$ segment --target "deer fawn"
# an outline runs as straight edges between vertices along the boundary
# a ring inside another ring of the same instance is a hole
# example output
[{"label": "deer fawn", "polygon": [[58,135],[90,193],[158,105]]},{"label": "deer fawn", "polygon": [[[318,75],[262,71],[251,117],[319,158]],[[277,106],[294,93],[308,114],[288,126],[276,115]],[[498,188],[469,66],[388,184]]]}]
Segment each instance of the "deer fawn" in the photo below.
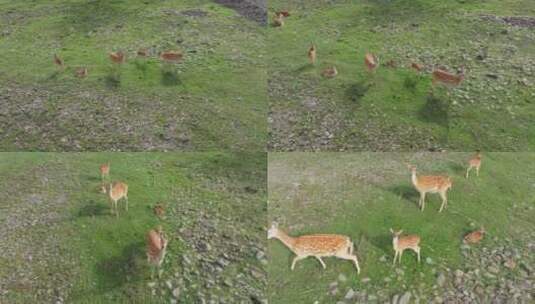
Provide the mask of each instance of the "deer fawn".
[{"label": "deer fawn", "polygon": [[296,262],[311,256],[316,258],[325,270],[326,266],[321,257],[330,257],[332,256],[343,259],[353,261],[357,269],[357,273],[360,273],[360,268],[356,254],[353,254],[353,243],[348,236],[329,234],[322,234],[308,235],[297,237],[291,237],[278,228],[278,224],[274,223],[268,231],[268,239],[277,238],[296,255],[291,266],[291,270],[294,270]]},{"label": "deer fawn", "polygon": [[313,44],[312,44],[309,49],[308,52],[308,57],[311,64],[314,65],[316,61],[316,46]]},{"label": "deer fawn", "polygon": [[401,265],[401,258],[404,250],[410,249],[416,252],[417,256],[418,264],[420,261],[420,247],[419,245],[420,241],[420,237],[416,235],[412,235],[400,236],[403,231],[404,230],[394,231],[391,227],[390,231],[393,235],[393,247],[395,251],[395,257],[394,255],[393,265],[395,265],[397,257]]},{"label": "deer fawn", "polygon": [[479,230],[468,233],[464,238],[464,240],[463,240],[465,244],[476,244],[480,242],[483,239],[484,235],[486,232],[482,226]]},{"label": "deer fawn", "polygon": [[105,178],[109,178],[110,168],[110,164],[109,162],[101,165],[100,164],[100,169],[101,179],[104,180]]},{"label": "deer fawn", "polygon": [[368,71],[371,72],[372,72],[377,68],[378,64],[378,60],[376,56],[370,53],[367,53],[365,56],[365,65]]},{"label": "deer fawn", "polygon": [[85,67],[79,67],[81,68],[77,68],[75,72],[75,75],[80,78],[84,78],[87,77],[88,73],[88,69]]},{"label": "deer fawn", "polygon": [[124,183],[120,182],[113,182],[115,183],[110,183],[108,188],[107,189],[107,193],[111,204],[113,202],[116,217],[118,217],[118,214],[117,203],[120,199],[124,198],[126,203],[126,211],[128,211],[128,199],[127,195],[128,191],[128,185]]},{"label": "deer fawn", "polygon": [[469,173],[473,167],[474,168],[476,169],[476,176],[479,176],[479,172],[481,164],[481,153],[480,151],[476,151],[476,153],[474,157],[469,160],[468,166],[465,177],[467,178],[469,177]]},{"label": "deer fawn", "polygon": [[439,212],[440,212],[446,207],[447,203],[447,192],[452,186],[452,182],[450,177],[446,176],[416,176],[416,166],[407,165],[411,171],[412,175],[411,177],[413,185],[420,194],[419,206],[421,207],[421,211],[423,211],[425,207],[425,197],[426,193],[438,193],[442,199],[442,203]]},{"label": "deer fawn", "polygon": [[[155,229],[151,229],[146,236],[146,243],[147,247],[146,251],[147,257],[147,261],[151,267],[151,278],[154,274],[154,269],[161,267],[165,257],[168,241],[165,237],[161,226],[159,226]],[[160,276],[160,272],[158,270],[158,276]]]},{"label": "deer fawn", "polygon": [[328,78],[333,78],[337,76],[338,74],[338,72],[335,66],[330,67],[326,68],[321,73],[323,77]]},{"label": "deer fawn", "polygon": [[109,53],[109,57],[113,63],[121,64],[125,62],[125,54],[121,51],[117,51],[119,52],[111,52]]},{"label": "deer fawn", "polygon": [[446,71],[442,69],[437,69],[433,70],[432,75],[432,83],[434,87],[437,83],[439,83],[449,87],[458,86],[464,79],[464,68],[461,68],[461,71],[456,75],[453,74]]},{"label": "deer fawn", "polygon": [[156,204],[153,209],[154,213],[157,217],[161,219],[164,216],[165,212],[164,206],[161,204]]},{"label": "deer fawn", "polygon": [[183,58],[183,53],[179,51],[168,51],[160,53],[160,59],[161,59],[167,62],[180,62]]}]

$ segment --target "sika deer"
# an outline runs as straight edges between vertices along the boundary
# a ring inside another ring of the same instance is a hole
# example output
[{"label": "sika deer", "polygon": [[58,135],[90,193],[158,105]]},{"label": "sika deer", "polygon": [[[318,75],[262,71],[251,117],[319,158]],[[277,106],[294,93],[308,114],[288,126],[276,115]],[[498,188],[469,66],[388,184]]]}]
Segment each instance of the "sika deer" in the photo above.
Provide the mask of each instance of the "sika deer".
[{"label": "sika deer", "polygon": [[432,73],[432,82],[433,86],[439,83],[449,87],[457,86],[463,81],[465,76],[464,73],[464,68],[461,68],[461,70],[459,74],[455,75],[446,71],[442,69],[435,69]]},{"label": "sika deer", "polygon": [[84,78],[87,77],[88,73],[88,69],[85,67],[79,67],[81,68],[77,68],[75,72],[75,75],[80,78]]},{"label": "sika deer", "polygon": [[100,166],[101,179],[104,180],[105,178],[109,178],[110,167],[110,163],[109,162],[101,165]]},{"label": "sika deer", "polygon": [[408,166],[411,171],[412,175],[411,177],[413,185],[420,194],[419,206],[421,207],[421,211],[423,211],[425,207],[425,197],[426,193],[438,193],[442,199],[442,203],[439,212],[440,212],[446,207],[447,203],[447,192],[452,186],[452,181],[450,177],[446,176],[416,176],[416,167],[408,165]]},{"label": "sika deer", "polygon": [[365,56],[365,65],[368,71],[371,72],[372,72],[377,68],[378,64],[378,60],[376,56],[370,53],[367,53]]},{"label": "sika deer", "polygon": [[483,239],[484,235],[486,232],[482,226],[479,230],[469,233],[465,236],[463,241],[464,241],[465,244],[476,244],[480,242]]},{"label": "sika deer", "polygon": [[475,168],[476,170],[476,176],[479,176],[479,172],[481,164],[481,153],[480,151],[476,151],[476,153],[474,157],[469,160],[468,166],[465,177],[467,178],[469,177],[469,173],[472,168]]},{"label": "sika deer", "polygon": [[118,217],[118,214],[117,203],[120,199],[124,198],[126,202],[126,211],[128,211],[128,199],[127,195],[128,191],[128,185],[124,183],[120,182],[109,183],[109,187],[107,190],[107,194],[111,204],[113,202],[116,217]]},{"label": "sika deer", "polygon": [[[164,260],[168,243],[167,239],[165,237],[161,226],[158,226],[156,230],[152,229],[147,233],[146,240],[147,249],[146,250],[147,257],[147,261],[151,267],[151,277],[153,277],[153,273],[155,268],[160,268]],[[160,272],[158,272],[158,276],[160,276]]]},{"label": "sika deer", "polygon": [[360,269],[357,257],[353,252],[353,243],[348,236],[329,234],[320,234],[308,235],[297,237],[291,237],[278,228],[277,224],[273,223],[271,227],[268,231],[268,239],[277,238],[293,252],[296,256],[293,260],[290,270],[294,270],[296,262],[311,256],[316,258],[325,270],[326,266],[321,257],[330,257],[332,256],[343,259],[353,261],[357,269],[357,273],[360,273]]},{"label": "sika deer", "polygon": [[311,64],[314,65],[316,61],[316,46],[313,44],[312,44],[309,49],[308,52],[308,57]]},{"label": "sika deer", "polygon": [[167,62],[180,62],[183,58],[183,53],[179,51],[168,51],[160,53],[160,59]]},{"label": "sika deer", "polygon": [[395,265],[396,260],[399,255],[399,264],[401,264],[401,257],[405,249],[410,249],[416,252],[417,256],[418,264],[420,261],[420,247],[419,245],[420,241],[420,237],[417,235],[412,235],[400,236],[403,230],[395,232],[391,227],[390,231],[393,235],[393,247],[395,251],[395,257],[394,255],[393,265]]},{"label": "sika deer", "polygon": [[284,14],[283,14],[280,12],[276,12],[274,17],[273,20],[273,26],[277,27],[281,27],[284,26]]},{"label": "sika deer", "polygon": [[156,216],[161,219],[164,215],[165,214],[165,210],[163,205],[159,203],[154,206],[153,211]]},{"label": "sika deer", "polygon": [[338,72],[335,66],[330,67],[326,68],[322,71],[321,75],[326,78],[333,78],[337,76],[338,74]]},{"label": "sika deer", "polygon": [[121,64],[125,62],[125,54],[121,51],[117,51],[119,52],[111,52],[109,53],[109,57],[113,63]]}]

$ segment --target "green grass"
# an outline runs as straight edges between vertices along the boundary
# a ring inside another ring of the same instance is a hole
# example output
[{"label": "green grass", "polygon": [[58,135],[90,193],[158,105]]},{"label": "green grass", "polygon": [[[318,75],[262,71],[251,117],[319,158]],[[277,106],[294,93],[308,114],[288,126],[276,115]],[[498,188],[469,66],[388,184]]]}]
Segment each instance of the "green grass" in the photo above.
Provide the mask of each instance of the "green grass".
[{"label": "green grass", "polygon": [[[533,207],[533,153],[484,153],[480,176],[467,179],[463,176],[467,159],[472,155],[468,153],[421,153],[417,154],[379,153],[336,154],[322,153],[281,153],[269,155],[268,187],[269,191],[268,215],[269,221],[278,221],[279,227],[294,236],[313,233],[334,233],[348,235],[354,241],[362,272],[358,276],[353,265],[349,262],[332,258],[325,259],[327,266],[325,271],[313,257],[298,262],[294,271],[289,270],[293,254],[277,240],[269,240],[268,247],[270,262],[268,267],[269,279],[268,291],[270,303],[312,303],[317,300],[321,303],[333,303],[343,298],[350,287],[371,294],[381,292],[389,298],[408,290],[418,291],[430,300],[438,272],[448,269],[465,269],[473,266],[465,264],[460,248],[463,235],[483,225],[488,233],[481,245],[473,247],[475,251],[488,250],[504,245],[504,240],[509,239],[521,249],[523,262],[529,264],[534,261],[527,246],[535,228],[531,219],[535,214]],[[405,161],[416,165],[421,174],[447,174],[453,178],[453,188],[448,192],[449,204],[442,213],[438,213],[440,198],[435,194],[427,195],[424,213],[418,209],[418,194],[413,188]],[[422,261],[418,266],[414,252],[406,252],[400,267],[405,273],[399,281],[395,276],[389,284],[382,280],[395,272],[392,266],[393,252],[390,228],[403,229],[405,233],[421,235]],[[339,292],[335,297],[328,295],[330,282],[336,281],[340,272],[348,278],[348,282],[339,286]],[[506,270],[503,276],[511,277],[515,274]],[[429,257],[434,261],[430,266],[424,261]],[[372,280],[365,284],[360,280],[367,277]],[[385,263],[379,260],[386,255]]]},{"label": "green grass", "polygon": [[[0,80],[10,89],[30,94],[14,94],[9,103],[19,103],[25,112],[11,104],[4,124],[0,125],[2,150],[67,150],[93,150],[103,149],[140,150],[146,147],[156,150],[211,150],[215,148],[241,150],[263,150],[266,137],[266,81],[263,55],[264,41],[264,29],[257,24],[237,15],[234,11],[209,1],[127,1],[123,0],[107,1],[64,1],[51,0],[19,2],[0,1],[1,14],[0,25],[4,33],[0,38]],[[179,64],[162,64],[157,57],[157,51],[179,50],[185,53],[185,60]],[[121,50],[127,53],[127,63],[115,68],[108,58],[108,52]],[[68,67],[62,73],[53,63],[54,52],[63,58]],[[87,66],[89,74],[84,80],[74,77],[74,69]],[[139,48],[150,48],[153,53],[149,59],[135,57]],[[42,99],[41,107],[29,109],[36,94]],[[41,97],[32,89],[45,94]]]},{"label": "green grass", "polygon": [[[169,279],[177,286],[177,280],[185,280],[179,300],[187,303],[199,300],[198,292],[204,293],[206,298],[217,297],[231,302],[248,300],[256,290],[263,294],[265,286],[264,281],[250,277],[250,268],[264,273],[264,267],[255,256],[254,248],[265,251],[263,225],[266,215],[266,154],[184,153],[96,153],[72,154],[36,153],[2,153],[0,157],[2,201],[0,223],[6,224],[22,209],[28,215],[18,220],[15,224],[24,223],[26,218],[37,219],[38,223],[26,228],[20,227],[4,237],[3,243],[16,253],[0,256],[0,290],[8,290],[9,294],[0,297],[0,301],[8,303],[52,302],[59,288],[66,303],[168,303],[171,295],[164,283]],[[168,255],[163,266],[164,272],[161,279],[152,280],[145,256],[145,233],[158,224],[162,225],[169,239]],[[124,202],[119,202],[119,219],[112,215],[105,195],[100,193],[99,163],[111,162],[111,179],[126,182],[129,186],[129,212],[124,211]],[[225,253],[232,262],[214,279],[216,286],[208,293],[204,291],[206,270],[202,261],[213,257],[195,249],[199,236],[211,243],[216,257]],[[239,273],[250,289],[238,290],[218,287],[224,278],[237,279]],[[166,219],[158,220],[151,210],[158,201],[166,205]],[[33,278],[29,281],[22,279],[8,280],[12,273],[29,273]],[[163,291],[152,295],[147,283],[154,281]],[[43,223],[45,214],[57,215],[60,220]],[[54,244],[58,246],[47,255],[41,251]],[[204,225],[215,224],[216,231],[204,231]],[[194,266],[185,267],[184,260],[187,256]],[[40,206],[30,206],[29,200],[42,202]],[[33,262],[27,262],[28,253],[34,256]],[[189,236],[183,231],[194,231],[194,236]],[[236,250],[233,246],[248,248],[248,250]],[[46,294],[49,288],[53,294]]]},{"label": "green grass", "polygon": [[[445,149],[463,151],[479,148],[490,150],[523,151],[534,147],[533,126],[529,123],[535,116],[532,89],[518,82],[525,78],[532,85],[535,81],[530,54],[534,51],[535,39],[532,29],[507,26],[502,23],[482,19],[480,15],[517,16],[535,16],[535,4],[527,0],[490,1],[404,1],[292,1],[269,1],[271,12],[280,9],[288,9],[292,14],[282,28],[270,27],[268,31],[270,54],[268,71],[270,82],[270,110],[273,121],[270,126],[270,145],[277,150],[307,149],[382,151],[400,151],[430,149]],[[467,77],[463,84],[448,95],[446,90],[438,89],[430,96],[431,80],[429,72],[434,66],[445,65],[452,71],[465,64]],[[364,55],[368,52],[376,53],[381,65],[373,76],[364,69]],[[308,65],[306,51],[311,42],[317,46],[318,60],[315,66]],[[325,80],[320,75],[321,69],[333,65],[338,68],[339,74],[335,79]],[[426,65],[427,72],[420,75],[408,67],[413,61]],[[384,65],[390,60],[394,60],[398,66],[392,69]],[[307,106],[309,99],[317,99],[316,106]],[[486,50],[487,56],[483,61],[476,57]],[[499,76],[496,80],[487,77],[490,72]],[[329,138],[321,138],[325,132],[332,133]]]}]

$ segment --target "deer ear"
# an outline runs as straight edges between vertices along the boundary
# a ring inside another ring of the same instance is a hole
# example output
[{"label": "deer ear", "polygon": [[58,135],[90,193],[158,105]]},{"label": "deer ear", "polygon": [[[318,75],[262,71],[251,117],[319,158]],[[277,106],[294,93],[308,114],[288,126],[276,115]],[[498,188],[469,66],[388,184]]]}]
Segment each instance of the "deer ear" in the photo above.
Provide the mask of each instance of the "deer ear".
[{"label": "deer ear", "polygon": [[390,227],[390,231],[393,235],[394,234],[394,230],[391,228]]}]

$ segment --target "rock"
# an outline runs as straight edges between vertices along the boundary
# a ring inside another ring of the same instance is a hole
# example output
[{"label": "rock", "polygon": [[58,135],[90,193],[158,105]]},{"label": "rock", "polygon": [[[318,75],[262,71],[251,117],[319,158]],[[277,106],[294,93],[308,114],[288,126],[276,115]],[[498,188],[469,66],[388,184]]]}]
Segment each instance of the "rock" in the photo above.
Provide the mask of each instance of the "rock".
[{"label": "rock", "polygon": [[496,266],[492,265],[487,268],[487,270],[491,273],[496,274],[500,271],[499,270]]},{"label": "rock", "polygon": [[355,293],[353,289],[351,287],[346,294],[344,298],[346,300],[351,300],[355,295]]},{"label": "rock", "polygon": [[464,276],[464,272],[458,269],[456,271],[455,269],[454,275],[455,273],[455,277],[462,277]]},{"label": "rock", "polygon": [[174,298],[178,299],[180,295],[180,289],[178,288],[176,288],[172,290],[172,294]]},{"label": "rock", "polygon": [[166,281],[166,287],[167,285],[168,289],[172,290],[173,288],[172,282],[169,280]]},{"label": "rock", "polygon": [[156,284],[155,282],[150,282],[148,283],[147,284],[149,288],[154,288]]},{"label": "rock", "polygon": [[338,281],[342,282],[346,282],[347,280],[346,276],[342,274],[339,274],[338,279]]},{"label": "rock", "polygon": [[445,275],[442,273],[441,272],[437,278],[437,282],[438,286],[443,287],[445,283],[446,279]]},{"label": "rock", "polygon": [[381,262],[386,262],[387,260],[386,256],[384,255],[378,260]]},{"label": "rock", "polygon": [[511,259],[507,259],[504,264],[504,266],[512,270],[516,267],[516,263]]},{"label": "rock", "polygon": [[393,296],[391,303],[393,304],[397,304],[398,303],[398,299],[399,297],[397,294]]},{"label": "rock", "polygon": [[432,258],[428,257],[426,259],[426,263],[429,264],[433,264],[433,262]]},{"label": "rock", "polygon": [[367,283],[371,281],[372,280],[368,277],[366,277],[362,279],[361,282],[363,283]]},{"label": "rock", "polygon": [[398,304],[408,304],[410,300],[411,296],[411,293],[407,291],[403,295],[399,300]]}]

